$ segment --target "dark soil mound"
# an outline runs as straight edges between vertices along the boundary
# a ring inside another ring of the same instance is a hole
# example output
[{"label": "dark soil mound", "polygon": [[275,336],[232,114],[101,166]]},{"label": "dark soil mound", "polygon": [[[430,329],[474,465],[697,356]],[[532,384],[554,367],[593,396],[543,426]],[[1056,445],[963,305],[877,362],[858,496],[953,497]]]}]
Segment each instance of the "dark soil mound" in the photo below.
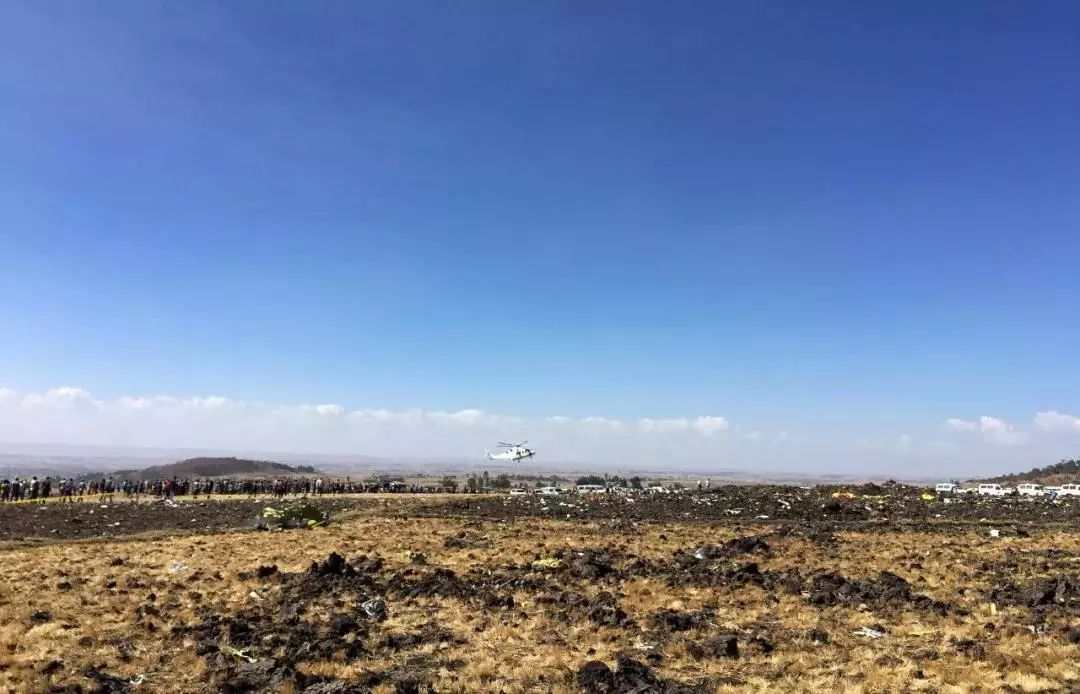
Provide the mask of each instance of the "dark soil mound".
[{"label": "dark soil mound", "polygon": [[601,694],[689,694],[706,691],[707,689],[684,684],[658,677],[649,666],[626,655],[621,654],[616,657],[616,668],[614,672],[602,661],[588,661],[579,668],[576,679],[583,692]]},{"label": "dark soil mound", "polygon": [[1033,608],[1052,608],[1080,614],[1080,577],[1072,574],[1035,579],[1025,584],[1018,585],[1011,582],[992,588],[986,596],[989,601],[1010,605],[1022,605]]},{"label": "dark soil mound", "polygon": [[911,606],[920,611],[930,611],[945,615],[950,609],[947,604],[934,600],[924,595],[914,593],[910,585],[905,579],[890,572],[884,571],[872,580],[850,580],[836,572],[820,573],[812,577],[811,582],[809,603],[816,606],[826,606],[841,605],[856,606],[860,604],[878,608],[898,608]]}]

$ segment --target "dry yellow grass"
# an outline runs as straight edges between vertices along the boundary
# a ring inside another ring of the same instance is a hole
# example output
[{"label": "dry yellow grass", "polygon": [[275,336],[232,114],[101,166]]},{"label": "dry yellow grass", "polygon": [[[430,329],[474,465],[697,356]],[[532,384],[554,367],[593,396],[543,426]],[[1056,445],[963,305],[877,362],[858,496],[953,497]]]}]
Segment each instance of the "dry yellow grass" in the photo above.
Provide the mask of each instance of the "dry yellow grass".
[{"label": "dry yellow grass", "polygon": [[[411,658],[425,657],[435,690],[442,692],[505,691],[575,691],[573,673],[589,659],[611,662],[619,651],[647,652],[647,616],[660,609],[691,610],[712,606],[714,632],[765,635],[777,647],[770,655],[745,648],[741,659],[693,658],[682,634],[658,645],[663,657],[656,674],[684,682],[712,682],[719,691],[1055,691],[1079,685],[1078,650],[1058,633],[1031,633],[1025,609],[1002,607],[992,616],[983,596],[991,579],[980,567],[1008,561],[1018,575],[1033,576],[1061,570],[1068,557],[1047,566],[1045,550],[1057,548],[1077,556],[1077,535],[1059,532],[988,542],[980,531],[945,534],[855,532],[842,534],[836,547],[822,547],[795,536],[775,542],[771,556],[755,558],[764,570],[832,571],[863,578],[885,569],[905,577],[918,591],[967,611],[948,615],[900,610],[883,613],[855,607],[811,607],[803,595],[765,592],[757,587],[672,587],[659,576],[638,575],[604,587],[581,583],[577,587],[590,596],[602,589],[618,591],[620,606],[640,625],[634,628],[602,627],[585,620],[561,619],[526,590],[514,591],[515,609],[488,611],[454,598],[435,597],[390,603],[390,616],[382,631],[407,632],[434,620],[455,634],[458,642],[425,644],[397,655],[303,663],[307,674],[351,680]],[[367,512],[312,531],[139,538],[108,542],[79,542],[3,550],[0,561],[0,686],[9,691],[43,691],[62,683],[92,684],[81,673],[96,665],[121,678],[143,677],[146,692],[206,692],[204,659],[196,655],[192,638],[170,634],[171,625],[197,622],[204,607],[228,615],[273,598],[280,588],[274,579],[240,579],[236,574],[273,563],[283,572],[301,572],[334,550],[346,557],[375,554],[385,558],[387,572],[411,567],[407,550],[426,554],[429,568],[444,567],[462,575],[474,568],[521,564],[559,548],[609,548],[653,562],[670,561],[673,550],[724,541],[753,531],[706,524],[643,524],[630,533],[617,533],[607,524],[530,520],[513,523],[471,523],[468,531],[491,540],[484,548],[446,549],[442,542],[467,526],[458,519],[380,517]],[[853,632],[879,622],[889,629],[888,637],[872,641]],[[829,633],[829,644],[813,644],[805,634],[816,627]],[[963,652],[953,645],[964,638],[978,642],[979,653]],[[151,593],[160,616],[138,611]],[[30,616],[44,609],[52,618],[36,623]],[[42,672],[53,661],[60,662],[48,676]],[[177,560],[187,568],[170,570]]]}]

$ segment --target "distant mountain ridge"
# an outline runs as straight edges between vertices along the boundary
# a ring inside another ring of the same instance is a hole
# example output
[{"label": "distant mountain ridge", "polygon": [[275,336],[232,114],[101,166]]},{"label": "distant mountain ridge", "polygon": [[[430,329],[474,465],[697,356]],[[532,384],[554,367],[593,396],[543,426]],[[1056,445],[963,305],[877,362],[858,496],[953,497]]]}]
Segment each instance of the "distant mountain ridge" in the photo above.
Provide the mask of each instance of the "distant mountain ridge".
[{"label": "distant mountain ridge", "polygon": [[227,457],[194,457],[168,464],[152,466],[141,470],[120,470],[110,474],[115,478],[137,480],[169,479],[174,477],[181,478],[231,477],[236,476],[291,476],[317,473],[314,467],[305,465],[293,466],[278,462]]},{"label": "distant mountain ridge", "polygon": [[1058,484],[1074,482],[1080,477],[1080,459],[1063,459],[1058,463],[1041,468],[1034,468],[1030,471],[1005,475],[989,478],[985,481],[1000,483],[1015,483],[1030,482],[1044,484]]}]

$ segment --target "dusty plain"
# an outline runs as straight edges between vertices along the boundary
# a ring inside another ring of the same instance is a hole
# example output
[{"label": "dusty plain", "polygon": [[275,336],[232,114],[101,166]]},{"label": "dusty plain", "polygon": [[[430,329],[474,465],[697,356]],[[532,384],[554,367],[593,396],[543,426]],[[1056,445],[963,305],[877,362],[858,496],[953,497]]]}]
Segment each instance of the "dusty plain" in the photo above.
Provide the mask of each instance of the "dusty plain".
[{"label": "dusty plain", "polygon": [[[9,535],[0,553],[0,689],[13,692],[436,692],[987,691],[1059,691],[1080,689],[1080,556],[1076,520],[1080,504],[1024,500],[925,501],[913,487],[861,489],[837,500],[828,489],[746,488],[623,500],[398,495],[332,500],[334,519],[323,528],[270,532],[249,530],[247,520],[262,500],[124,504],[87,503],[57,511],[26,503],[0,510],[4,515],[27,514],[22,537]],[[91,512],[112,516],[78,540],[68,531]],[[224,521],[207,504],[244,504]],[[161,519],[140,525],[130,520],[139,513]]]}]

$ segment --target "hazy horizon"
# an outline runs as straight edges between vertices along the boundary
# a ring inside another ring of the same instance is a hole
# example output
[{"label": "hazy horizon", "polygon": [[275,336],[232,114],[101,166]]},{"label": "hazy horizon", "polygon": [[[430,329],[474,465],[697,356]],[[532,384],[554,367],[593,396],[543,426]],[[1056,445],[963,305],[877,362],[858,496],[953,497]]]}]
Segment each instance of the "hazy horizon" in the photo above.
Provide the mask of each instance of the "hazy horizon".
[{"label": "hazy horizon", "polygon": [[510,462],[471,458],[432,457],[428,458],[384,457],[348,454],[342,455],[295,452],[221,449],[158,448],[0,442],[0,469],[10,475],[13,470],[51,470],[56,474],[87,472],[101,473],[151,467],[199,457],[230,457],[286,463],[292,465],[310,465],[328,476],[442,474],[466,475],[488,471],[496,474],[504,472],[526,476],[602,474],[625,475],[641,475],[649,479],[664,477],[689,480],[711,479],[716,484],[761,482],[791,484],[838,481],[884,481],[888,479],[916,483],[948,479],[949,475],[891,475],[868,473],[810,473],[793,470],[758,471],[735,468],[726,469],[704,466],[651,466],[647,464],[603,464],[568,461],[536,461]]},{"label": "hazy horizon", "polygon": [[[184,399],[164,396],[99,400],[84,390],[68,387],[27,395],[0,388],[0,450],[94,447],[99,449],[244,452],[293,457],[372,458],[402,461],[483,462],[482,454],[500,441],[528,439],[539,455],[531,464],[683,471],[721,470],[757,474],[906,476],[917,480],[937,476],[984,476],[1041,467],[1068,456],[1077,420],[1055,412],[1036,412],[1030,422],[1020,425],[985,416],[976,421],[947,419],[926,439],[907,434],[861,442],[863,459],[836,460],[838,449],[826,440],[809,438],[803,431],[749,429],[721,417],[620,420],[601,417],[532,419],[473,410],[450,412],[350,410],[338,404],[282,405],[237,401],[218,396]],[[851,443],[843,448],[850,457]]]}]

